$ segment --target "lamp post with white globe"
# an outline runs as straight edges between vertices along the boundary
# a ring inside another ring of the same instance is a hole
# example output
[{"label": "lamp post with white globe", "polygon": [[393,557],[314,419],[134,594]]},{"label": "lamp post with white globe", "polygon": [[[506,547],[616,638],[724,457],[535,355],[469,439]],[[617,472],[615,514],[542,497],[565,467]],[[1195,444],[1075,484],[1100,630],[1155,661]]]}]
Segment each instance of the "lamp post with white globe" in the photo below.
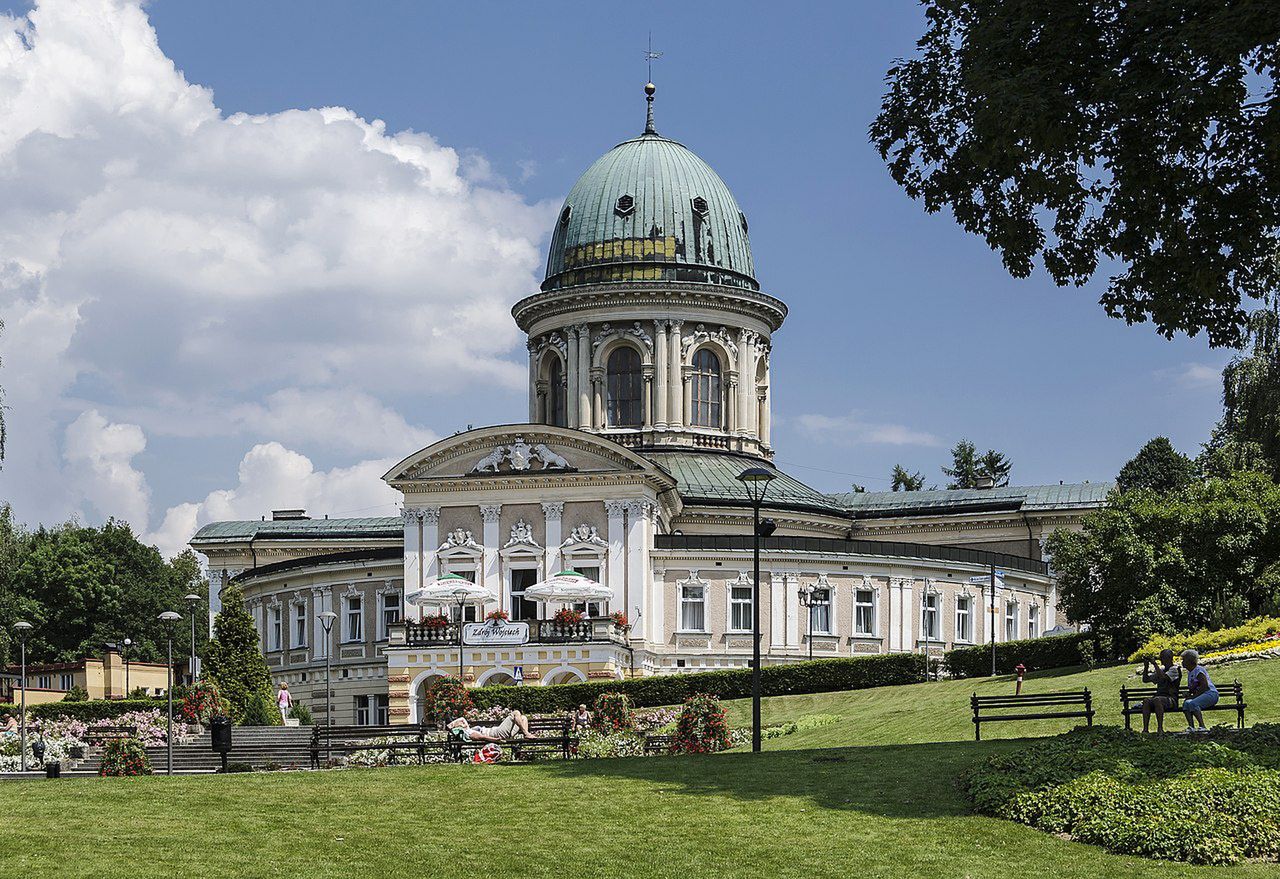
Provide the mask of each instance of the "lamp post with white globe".
[{"label": "lamp post with white globe", "polygon": [[331,678],[331,656],[332,650],[331,635],[333,624],[338,615],[329,609],[318,615],[325,637],[325,646],[326,720],[326,766],[331,763],[331,729],[333,725]]},{"label": "lamp post with white globe", "polygon": [[182,618],[177,612],[167,611],[159,615],[158,620],[162,623],[165,630],[167,645],[167,684],[166,688],[167,702],[167,775],[173,775],[173,725],[172,721],[173,705],[172,689],[173,685],[173,666],[172,655],[173,625]]},{"label": "lamp post with white globe", "polygon": [[743,483],[753,512],[753,561],[752,606],[753,656],[752,669],[752,751],[758,753],[761,749],[761,703],[760,602],[760,538],[771,536],[776,529],[776,521],[768,518],[761,520],[760,515],[763,499],[769,483],[775,478],[775,473],[765,467],[753,466],[743,470],[736,478]]},{"label": "lamp post with white globe", "polygon": [[26,734],[27,692],[26,655],[26,645],[29,634],[33,627],[30,623],[21,620],[14,623],[13,627],[20,644],[20,672],[21,696],[20,719],[20,764],[23,772],[27,770],[26,753],[27,755]]}]

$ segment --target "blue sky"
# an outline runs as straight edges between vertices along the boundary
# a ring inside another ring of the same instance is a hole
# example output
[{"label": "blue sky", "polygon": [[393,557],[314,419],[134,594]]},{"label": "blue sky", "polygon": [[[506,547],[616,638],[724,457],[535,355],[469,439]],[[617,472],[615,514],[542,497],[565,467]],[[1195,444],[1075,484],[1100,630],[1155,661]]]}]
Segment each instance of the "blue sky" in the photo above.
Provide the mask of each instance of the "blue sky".
[{"label": "blue sky", "polygon": [[[155,0],[144,8],[162,51],[190,83],[207,88],[223,118],[244,112],[282,121],[289,110],[341,106],[362,120],[383,120],[388,136],[411,129],[460,154],[460,176],[508,206],[511,239],[531,239],[540,250],[536,262],[518,247],[527,281],[499,266],[490,287],[450,281],[442,297],[495,295],[494,314],[537,284],[551,217],[576,176],[602,152],[643,127],[644,46],[653,27],[658,130],[691,146],[721,174],[748,215],[759,281],[792,309],[773,346],[777,462],[817,488],[845,491],[851,481],[886,489],[891,465],[901,463],[940,483],[949,445],[963,436],[1010,454],[1015,483],[1109,479],[1146,439],[1163,433],[1190,453],[1206,438],[1219,413],[1217,371],[1228,358],[1201,339],[1165,341],[1150,328],[1108,319],[1097,302],[1105,277],[1082,289],[1055,287],[1042,272],[1027,280],[1012,280],[982,241],[960,231],[948,215],[928,216],[893,184],[866,136],[890,62],[911,50],[923,21],[912,3],[647,3],[643,7],[594,4],[257,2]],[[68,350],[86,358],[49,421],[62,432],[89,407],[106,427],[137,425],[146,440],[116,449],[145,482],[151,531],[167,508],[194,501],[212,516],[206,496],[235,484],[249,446],[278,439],[323,472],[373,457],[400,458],[409,448],[350,448],[321,437],[272,435],[284,416],[249,419],[232,435],[202,428],[203,416],[190,414],[188,430],[161,423],[159,409],[225,387],[235,389],[210,407],[250,406],[276,392],[358,386],[423,435],[523,417],[523,388],[501,365],[521,363],[522,349],[513,333],[466,382],[436,367],[411,376],[390,368],[355,368],[346,379],[271,381],[278,338],[295,330],[266,320],[234,357],[259,364],[259,379],[193,369],[156,398],[141,367],[128,376],[88,356],[89,343],[73,339]],[[64,459],[101,471],[103,455],[64,435]],[[356,321],[387,302],[362,296],[356,282],[348,300]],[[109,494],[66,502],[89,518],[107,512]],[[320,345],[344,345],[302,317],[295,331]],[[128,114],[128,103],[115,102],[101,112]],[[18,354],[0,344],[7,372]],[[367,364],[380,354],[354,354],[348,362]],[[317,312],[341,307],[327,298]],[[30,6],[9,4],[18,17]]]}]

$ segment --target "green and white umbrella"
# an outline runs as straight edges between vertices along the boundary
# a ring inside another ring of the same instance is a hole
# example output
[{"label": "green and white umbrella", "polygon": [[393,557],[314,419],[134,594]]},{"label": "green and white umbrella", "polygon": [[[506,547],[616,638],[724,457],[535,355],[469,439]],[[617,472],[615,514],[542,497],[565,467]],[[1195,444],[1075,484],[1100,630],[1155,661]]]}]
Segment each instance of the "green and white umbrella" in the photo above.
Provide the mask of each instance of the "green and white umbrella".
[{"label": "green and white umbrella", "polygon": [[457,574],[446,574],[429,583],[422,588],[406,593],[405,602],[419,607],[428,605],[433,606],[459,604],[475,604],[496,601],[496,596],[490,591]]},{"label": "green and white umbrella", "polygon": [[610,601],[613,597],[613,590],[573,570],[564,570],[526,589],[524,595],[529,599],[548,602],[576,603]]}]

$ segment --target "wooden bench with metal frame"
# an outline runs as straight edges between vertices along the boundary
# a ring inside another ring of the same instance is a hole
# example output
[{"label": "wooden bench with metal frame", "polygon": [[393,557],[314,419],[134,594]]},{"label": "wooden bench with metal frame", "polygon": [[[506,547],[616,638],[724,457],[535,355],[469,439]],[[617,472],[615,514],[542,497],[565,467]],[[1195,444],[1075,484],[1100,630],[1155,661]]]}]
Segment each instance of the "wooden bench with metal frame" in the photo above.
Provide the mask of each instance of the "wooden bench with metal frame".
[{"label": "wooden bench with metal frame", "polygon": [[[453,755],[446,741],[428,739],[427,734],[436,731],[428,724],[394,724],[372,726],[364,725],[335,725],[331,727],[320,725],[314,727],[310,747],[312,768],[319,768],[322,754],[347,756],[360,750],[387,750],[393,759],[402,754],[409,754],[410,760],[406,762],[426,763],[428,755]],[[377,739],[400,739],[383,743]]]},{"label": "wooden bench with metal frame", "polygon": [[[1087,688],[1081,691],[1062,691],[1045,693],[999,696],[980,696],[974,693],[971,699],[976,740],[980,740],[981,723],[1062,718],[1084,718],[1088,726],[1092,727],[1094,714],[1090,692]],[[1039,709],[1066,709],[1035,711]]]},{"label": "wooden bench with metal frame", "polygon": [[137,727],[132,725],[109,725],[89,728],[85,733],[85,742],[92,745],[102,745],[109,741],[136,738],[137,734]]},{"label": "wooden bench with metal frame", "polygon": [[[1243,729],[1245,724],[1245,711],[1247,704],[1243,696],[1242,684],[1237,680],[1230,685],[1218,688],[1219,701],[1213,706],[1202,710],[1206,712],[1215,711],[1235,711],[1237,715],[1237,728]],[[1120,696],[1126,729],[1131,729],[1133,715],[1141,716],[1143,700],[1158,695],[1154,686],[1133,687],[1121,686]],[[1171,708],[1166,709],[1166,713],[1182,711],[1181,702],[1185,697],[1185,688],[1179,687]]]}]

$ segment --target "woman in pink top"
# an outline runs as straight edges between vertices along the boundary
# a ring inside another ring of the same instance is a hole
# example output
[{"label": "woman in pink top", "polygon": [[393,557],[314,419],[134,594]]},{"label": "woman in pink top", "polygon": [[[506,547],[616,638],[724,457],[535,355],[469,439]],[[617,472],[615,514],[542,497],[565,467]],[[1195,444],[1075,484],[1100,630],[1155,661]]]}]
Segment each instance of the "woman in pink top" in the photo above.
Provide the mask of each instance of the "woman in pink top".
[{"label": "woman in pink top", "polygon": [[287,721],[293,702],[287,683],[282,682],[279,690],[277,694],[277,702],[283,722]]}]

